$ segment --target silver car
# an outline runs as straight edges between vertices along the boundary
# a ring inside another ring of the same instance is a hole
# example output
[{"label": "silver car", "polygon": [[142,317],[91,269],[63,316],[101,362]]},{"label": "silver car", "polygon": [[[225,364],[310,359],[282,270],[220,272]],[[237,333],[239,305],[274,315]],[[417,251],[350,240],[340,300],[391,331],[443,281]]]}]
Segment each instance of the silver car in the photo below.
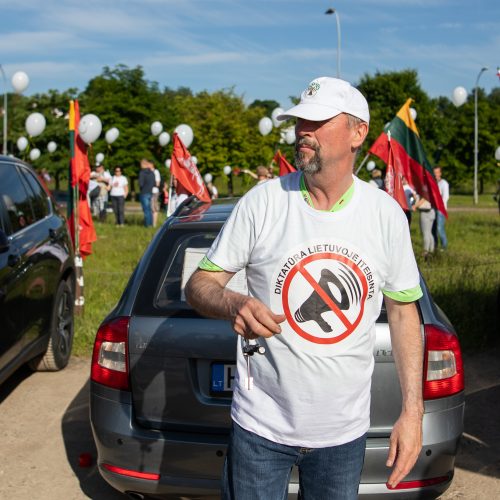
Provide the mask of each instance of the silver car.
[{"label": "silver car", "polygon": [[[181,206],[157,233],[134,272],[118,304],[101,325],[97,333],[92,362],[91,389],[91,421],[98,452],[98,465],[101,474],[112,486],[134,498],[218,498],[220,478],[229,435],[231,395],[235,371],[236,336],[228,322],[201,317],[185,301],[184,286],[234,207],[234,200],[218,200],[211,205],[192,201]],[[394,491],[386,487],[389,471],[385,464],[388,453],[390,432],[401,410],[401,394],[392,351],[386,314],[384,309],[377,322],[377,340],[374,352],[375,364],[371,392],[371,426],[368,433],[364,467],[359,492],[360,498],[436,498],[447,489],[453,479],[455,458],[463,426],[464,404],[464,378],[460,345],[452,326],[433,300],[422,279],[423,296],[418,302],[425,342],[423,447],[414,469]],[[295,470],[289,483],[289,498],[297,498],[298,477]]]}]

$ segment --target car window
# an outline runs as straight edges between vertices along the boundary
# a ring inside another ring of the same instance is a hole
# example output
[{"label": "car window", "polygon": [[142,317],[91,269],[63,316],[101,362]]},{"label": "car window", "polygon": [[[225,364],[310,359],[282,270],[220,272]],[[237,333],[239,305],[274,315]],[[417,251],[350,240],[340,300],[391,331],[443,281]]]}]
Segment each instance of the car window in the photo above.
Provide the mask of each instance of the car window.
[{"label": "car window", "polygon": [[165,261],[165,265],[156,296],[155,305],[156,308],[167,310],[172,307],[176,309],[180,306],[186,307],[184,292],[184,287],[191,274],[197,268],[199,263],[211,245],[217,235],[214,231],[209,233],[182,233],[172,242],[171,253]]},{"label": "car window", "polygon": [[10,225],[10,231],[8,227],[6,231],[9,234],[16,232],[26,227],[34,222],[34,218],[30,200],[30,196],[24,185],[19,172],[15,166],[11,164],[2,164],[0,167],[0,196],[7,212]]},{"label": "car window", "polygon": [[48,197],[38,180],[33,173],[23,167],[21,171],[29,186],[28,190],[30,193],[30,199],[34,215],[36,221],[44,218],[49,214],[49,204]]}]

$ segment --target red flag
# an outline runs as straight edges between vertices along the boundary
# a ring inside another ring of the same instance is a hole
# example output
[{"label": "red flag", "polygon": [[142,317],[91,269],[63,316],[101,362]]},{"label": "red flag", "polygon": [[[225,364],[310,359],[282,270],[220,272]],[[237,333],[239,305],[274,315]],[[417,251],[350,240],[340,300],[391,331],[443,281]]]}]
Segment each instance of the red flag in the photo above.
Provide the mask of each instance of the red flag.
[{"label": "red flag", "polygon": [[[447,214],[432,168],[427,158],[415,123],[410,112],[411,99],[409,98],[394,118],[370,148],[369,152],[376,155],[388,164],[389,149],[399,164],[401,171],[406,178],[409,184],[413,186],[419,195],[430,201],[431,205],[446,216]],[[389,140],[388,134],[390,130],[391,146],[387,144]]]},{"label": "red flag", "polygon": [[291,165],[286,159],[284,155],[283,156],[279,148],[273,158],[273,162],[274,161],[278,164],[279,168],[279,177],[287,175],[296,171],[296,168]]},{"label": "red flag", "polygon": [[211,202],[211,198],[196,165],[192,160],[189,152],[178,135],[174,132],[173,150],[170,170],[172,174],[188,193],[194,194],[200,201]]},{"label": "red flag", "polygon": [[385,178],[385,188],[388,194],[394,198],[405,211],[409,209],[406,199],[402,180],[404,173],[401,163],[398,157],[395,156],[391,146],[392,142],[389,134],[388,146],[389,148]]},{"label": "red flag", "polygon": [[[68,219],[68,223],[75,248],[76,253],[80,253],[84,257],[92,253],[92,242],[97,240],[87,196],[88,186],[91,172],[87,154],[87,146],[78,133],[78,127],[80,119],[79,105],[77,100],[70,102],[70,118],[69,122],[70,132],[71,160],[70,165],[71,177],[72,197],[78,197],[78,199],[73,201],[72,209],[73,213]],[[78,229],[75,234],[75,225]]]}]

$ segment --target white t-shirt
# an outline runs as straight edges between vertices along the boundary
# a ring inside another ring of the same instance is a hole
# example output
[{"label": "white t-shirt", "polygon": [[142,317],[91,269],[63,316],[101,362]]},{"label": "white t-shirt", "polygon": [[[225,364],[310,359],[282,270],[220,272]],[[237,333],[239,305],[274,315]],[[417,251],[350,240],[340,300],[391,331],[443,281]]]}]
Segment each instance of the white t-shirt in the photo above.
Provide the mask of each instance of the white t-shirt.
[{"label": "white t-shirt", "polygon": [[152,193],[154,194],[158,194],[159,192],[159,186],[161,181],[161,177],[160,173],[158,169],[154,169],[153,171],[155,178],[155,185],[152,189]]},{"label": "white t-shirt", "polygon": [[170,209],[170,210],[172,214],[176,209],[182,202],[188,198],[188,196],[186,193],[176,194],[175,191],[171,198]]},{"label": "white t-shirt", "polygon": [[444,179],[441,178],[439,182],[438,183],[438,187],[445,207],[447,210],[447,205],[449,198],[449,186],[448,182]]},{"label": "white t-shirt", "polygon": [[118,176],[113,176],[111,180],[111,185],[110,196],[125,196],[125,186],[128,186],[128,182],[126,177],[122,175]]},{"label": "white t-shirt", "polygon": [[384,191],[372,189],[368,184],[355,177],[353,197],[341,211],[329,212],[315,210],[304,201],[299,186],[301,173],[297,172],[255,187],[240,200],[207,255],[209,260],[230,273],[246,268],[249,294],[258,298],[276,313],[285,314],[287,319],[281,325],[282,333],[269,339],[258,339],[267,348],[264,355],[255,354],[250,361],[254,381],[252,390],[245,389],[246,363],[241,348],[237,349],[237,375],[232,407],[232,418],[242,427],[272,441],[292,446],[318,447],[333,446],[349,442],[363,435],[369,429],[370,385],[374,362],[375,322],[379,315],[382,301],[382,289],[395,292],[412,289],[419,285],[419,275],[412,248],[407,220],[399,205]]}]

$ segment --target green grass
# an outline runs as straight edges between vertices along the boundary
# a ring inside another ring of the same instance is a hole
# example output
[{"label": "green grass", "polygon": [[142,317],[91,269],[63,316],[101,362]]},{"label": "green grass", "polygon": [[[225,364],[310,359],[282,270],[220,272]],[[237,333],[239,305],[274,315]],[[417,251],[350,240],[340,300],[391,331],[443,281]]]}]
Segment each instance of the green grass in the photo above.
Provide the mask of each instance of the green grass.
[{"label": "green grass", "polygon": [[[142,227],[142,214],[126,214],[126,225],[122,227],[114,226],[114,214],[109,214],[105,223],[95,223],[98,239],[93,245],[93,253],[84,260],[84,289],[85,303],[83,315],[76,317],[75,326],[74,355],[87,355],[91,353],[94,338],[99,325],[119,299],[126,285],[131,274],[155,233],[156,229]],[[164,221],[164,216],[160,213],[160,220]]]},{"label": "green grass", "polygon": [[497,208],[497,202],[493,198],[493,194],[482,194],[478,196],[478,204],[474,206],[473,199],[473,195],[471,194],[463,195],[465,194],[451,194],[449,202],[449,207],[452,208],[458,207],[463,208]]},{"label": "green grass", "polygon": [[[421,238],[416,214],[411,226],[412,239],[419,266],[435,300],[445,312],[457,330],[463,347],[466,351],[479,350],[497,340],[499,329],[500,241],[500,218],[495,211],[468,211],[451,212],[446,227],[450,246],[446,253],[437,252],[429,261],[423,261]],[[100,323],[119,299],[131,274],[154,234],[156,230],[142,227],[142,213],[127,215],[127,225],[122,228],[114,227],[112,214],[108,214],[108,223],[95,223],[98,240],[93,246],[93,254],[84,261],[85,295],[85,307],[83,316],[77,317],[74,353],[78,355],[87,355],[91,352],[95,334]],[[160,215],[162,222],[165,215]]]}]

